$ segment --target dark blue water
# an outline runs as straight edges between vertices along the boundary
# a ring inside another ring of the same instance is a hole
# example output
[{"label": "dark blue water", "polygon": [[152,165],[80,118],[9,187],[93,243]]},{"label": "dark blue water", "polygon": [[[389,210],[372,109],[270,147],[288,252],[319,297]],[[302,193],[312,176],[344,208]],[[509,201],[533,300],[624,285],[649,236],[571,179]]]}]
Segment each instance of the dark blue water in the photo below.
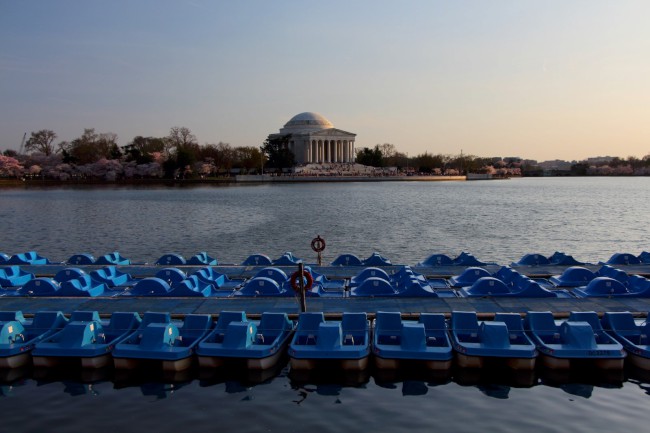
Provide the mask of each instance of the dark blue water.
[{"label": "dark blue water", "polygon": [[[325,262],[343,253],[353,252],[363,258],[376,250],[396,263],[414,264],[435,252],[455,256],[465,250],[488,262],[508,263],[531,251],[549,255],[558,249],[590,263],[608,259],[615,252],[639,253],[650,249],[646,219],[650,211],[650,178],[521,179],[489,182],[313,184],[184,188],[0,189],[0,251],[10,254],[34,250],[54,260],[64,260],[74,253],[88,252],[97,256],[116,250],[136,262],[152,262],[165,252],[178,252],[187,257],[204,250],[224,263],[239,263],[251,253],[263,253],[275,258],[287,251],[311,260],[310,240],[318,233],[328,241]],[[413,371],[393,377],[375,374],[341,376],[323,372],[307,377],[294,377],[286,367],[264,378],[231,371],[205,374],[192,370],[175,378],[142,372],[130,377],[116,376],[111,370],[97,373],[20,371],[0,372],[0,432],[113,432],[117,430],[163,432],[195,431],[282,432],[400,431],[517,432],[525,430],[555,432],[644,431],[650,420],[650,380],[634,371],[613,376],[595,372],[566,376],[547,373],[519,376],[491,371],[476,373],[454,372],[444,378]]]},{"label": "dark blue water", "polygon": [[4,432],[113,432],[117,430],[167,432],[190,431],[286,432],[397,431],[427,432],[436,431],[474,432],[479,431],[517,432],[524,431],[549,432],[644,431],[649,421],[650,384],[634,376],[591,374],[576,378],[548,373],[519,375],[487,371],[480,373],[460,372],[444,377],[410,372],[408,377],[383,377],[379,375],[334,375],[323,373],[306,377],[293,377],[286,367],[270,378],[254,377],[228,372],[221,374],[190,372],[172,377],[155,376],[143,374],[117,378],[107,372],[96,374],[31,372],[28,378],[19,379],[0,387],[0,413]]}]

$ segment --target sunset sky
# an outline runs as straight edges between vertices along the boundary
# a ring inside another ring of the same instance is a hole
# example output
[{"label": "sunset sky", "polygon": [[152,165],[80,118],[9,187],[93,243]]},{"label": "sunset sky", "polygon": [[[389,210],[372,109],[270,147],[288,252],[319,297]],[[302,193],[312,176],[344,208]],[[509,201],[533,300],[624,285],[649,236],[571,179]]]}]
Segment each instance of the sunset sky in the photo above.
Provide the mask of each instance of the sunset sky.
[{"label": "sunset sky", "polygon": [[260,146],[269,133],[276,132],[294,115],[309,110],[326,116],[337,128],[357,133],[357,148],[388,142],[411,157],[421,153],[470,154],[481,156],[518,156],[541,161],[551,159],[579,160],[592,156],[642,157],[650,153],[650,1],[551,0],[539,1],[295,1],[127,0],[95,1],[85,0],[29,1],[0,0],[0,149],[18,149],[24,133],[52,128],[62,141],[75,139],[87,128],[117,133],[122,146],[137,135],[165,136],[173,126],[188,126],[202,144],[223,141],[235,146]]}]

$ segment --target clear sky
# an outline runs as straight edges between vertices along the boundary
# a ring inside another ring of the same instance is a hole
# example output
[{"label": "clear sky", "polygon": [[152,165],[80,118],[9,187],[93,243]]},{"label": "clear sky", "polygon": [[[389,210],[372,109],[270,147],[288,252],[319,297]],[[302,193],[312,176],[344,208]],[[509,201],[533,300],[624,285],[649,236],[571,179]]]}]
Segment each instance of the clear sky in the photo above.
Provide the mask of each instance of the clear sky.
[{"label": "clear sky", "polygon": [[117,133],[122,146],[138,135],[164,137],[172,126],[188,126],[202,144],[223,141],[235,146],[260,145],[269,133],[276,132],[294,115],[306,111],[319,112],[337,127],[357,134],[357,147],[387,142],[413,157],[419,153],[470,154],[481,156],[518,156],[534,159],[581,159],[592,156],[642,157],[650,153],[650,1],[646,0],[518,0],[326,1],[108,0],[0,0],[0,150],[19,147],[23,133],[52,128],[62,141],[77,138],[85,128]]}]

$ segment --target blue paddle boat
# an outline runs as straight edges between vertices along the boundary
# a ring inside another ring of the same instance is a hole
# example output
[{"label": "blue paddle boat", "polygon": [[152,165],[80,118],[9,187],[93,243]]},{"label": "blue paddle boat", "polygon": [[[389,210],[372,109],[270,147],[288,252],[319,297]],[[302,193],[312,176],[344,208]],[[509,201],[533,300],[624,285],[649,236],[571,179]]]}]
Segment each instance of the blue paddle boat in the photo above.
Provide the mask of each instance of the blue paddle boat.
[{"label": "blue paddle boat", "polygon": [[636,265],[641,264],[641,260],[636,256],[632,254],[628,253],[616,253],[611,256],[609,260],[605,263],[609,265]]},{"label": "blue paddle boat", "polygon": [[513,281],[511,286],[494,277],[481,277],[469,287],[462,287],[457,292],[464,297],[513,297],[530,298],[557,297],[561,294],[563,298],[571,296],[565,291],[552,291],[543,287],[537,282],[525,276],[521,275]]},{"label": "blue paddle boat", "polygon": [[187,276],[185,272],[175,267],[168,267],[159,270],[154,276],[163,280],[167,282],[170,286],[183,280],[187,278]]},{"label": "blue paddle boat", "polygon": [[213,368],[221,366],[229,359],[244,364],[248,369],[263,370],[273,367],[277,363],[287,347],[295,327],[295,323],[288,319],[287,313],[263,312],[259,321],[248,320],[244,312],[224,311],[219,314],[215,327],[204,339],[199,342],[196,352],[198,356],[199,366],[203,368]]},{"label": "blue paddle boat", "polygon": [[563,253],[565,252],[560,252],[556,251],[554,254],[548,257],[550,265],[559,266],[578,266],[586,264],[577,260],[573,256]]},{"label": "blue paddle boat", "polygon": [[549,280],[555,287],[577,287],[584,286],[597,277],[596,273],[582,266],[572,266],[565,269],[561,275],[555,275],[550,277]]},{"label": "blue paddle boat", "polygon": [[35,277],[34,274],[22,270],[18,265],[14,265],[0,268],[0,287],[16,287],[24,285]]},{"label": "blue paddle boat", "polygon": [[89,275],[96,281],[105,283],[107,287],[112,288],[125,285],[132,281],[131,275],[118,269],[117,266],[111,265],[103,268],[98,269],[91,271]]},{"label": "blue paddle boat", "polygon": [[67,320],[61,311],[45,311],[37,312],[31,320],[25,319],[21,311],[2,311],[0,314],[0,368],[14,368],[24,366],[29,360],[31,351],[36,343],[58,331],[67,323]]},{"label": "blue paddle boat", "polygon": [[362,260],[357,256],[353,254],[346,253],[338,256],[331,264],[333,266],[363,266]]},{"label": "blue paddle boat", "polygon": [[90,275],[85,274],[78,278],[69,280],[62,282],[57,293],[58,296],[85,296],[92,297],[101,296],[107,288],[104,283],[94,281]]},{"label": "blue paddle boat", "polygon": [[63,361],[72,359],[80,360],[82,368],[99,368],[107,366],[112,362],[111,355],[114,346],[125,338],[137,328],[141,321],[139,315],[134,312],[113,312],[109,321],[103,321],[97,311],[74,311],[71,315],[69,323],[64,326],[62,330],[49,336],[36,343],[32,353],[33,362],[36,367],[50,367],[58,365]]},{"label": "blue paddle boat", "polygon": [[650,370],[650,324],[646,320],[638,324],[631,312],[606,312],[601,320],[603,329],[615,338],[618,342],[622,344],[627,354],[627,358],[631,364],[644,370]]},{"label": "blue paddle boat", "polygon": [[370,328],[366,313],[344,312],[340,321],[334,320],[326,321],[322,312],[308,312],[300,314],[296,331],[289,347],[290,364],[292,369],[299,370],[312,370],[322,363],[332,365],[348,371],[361,371],[367,367],[370,350]]},{"label": "blue paddle boat", "polygon": [[615,279],[608,277],[596,277],[583,287],[576,287],[571,291],[578,297],[611,297],[634,296],[623,283]]},{"label": "blue paddle boat", "polygon": [[129,295],[141,297],[152,296],[168,296],[172,289],[168,282],[162,279],[155,277],[147,277],[137,281],[128,293]]},{"label": "blue paddle boat", "polygon": [[12,255],[7,262],[7,264],[14,265],[37,265],[52,264],[46,257],[40,256],[37,252],[33,251]]},{"label": "blue paddle boat", "polygon": [[534,369],[537,352],[533,343],[524,332],[522,319],[519,314],[511,313],[497,313],[492,321],[483,321],[479,323],[476,312],[452,311],[450,331],[453,348],[456,353],[456,361],[458,366],[462,368],[481,368],[487,359],[500,362],[515,370],[530,370]]},{"label": "blue paddle boat", "polygon": [[66,262],[67,264],[72,265],[92,265],[95,263],[95,259],[93,255],[86,253],[81,253],[79,254],[75,254],[70,257]]},{"label": "blue paddle boat", "polygon": [[212,319],[210,315],[187,314],[182,323],[171,320],[169,313],[158,313],[146,312],[138,329],[121,342],[115,345],[113,352],[114,365],[118,369],[134,369],[146,361],[162,361],[162,369],[166,371],[182,371],[192,366],[192,356],[198,343],[208,333],[212,326]]},{"label": "blue paddle boat", "polygon": [[363,266],[388,266],[392,265],[391,261],[388,259],[382,256],[378,253],[374,251],[371,255],[362,262]]},{"label": "blue paddle boat", "polygon": [[97,265],[130,265],[131,261],[127,258],[123,257],[120,253],[116,251],[116,252],[109,253],[97,258],[94,264]]},{"label": "blue paddle boat", "polygon": [[267,255],[261,254],[252,254],[245,259],[241,264],[243,266],[268,266],[272,265],[272,260]]},{"label": "blue paddle boat", "polygon": [[464,270],[460,275],[455,275],[449,278],[449,283],[450,287],[463,287],[470,286],[476,282],[479,278],[492,276],[488,271],[483,268],[479,267],[469,267]]},{"label": "blue paddle boat", "polygon": [[17,294],[24,296],[57,296],[60,289],[60,284],[52,278],[44,277],[38,277],[30,280],[17,290]]},{"label": "blue paddle boat", "polygon": [[199,278],[193,275],[171,286],[171,290],[164,296],[177,297],[210,297],[214,289],[212,285],[200,280]]},{"label": "blue paddle boat", "polygon": [[154,264],[156,265],[169,266],[173,266],[186,265],[186,259],[182,255],[175,253],[168,253],[163,255],[156,260]]},{"label": "blue paddle boat", "polygon": [[454,264],[454,260],[448,256],[444,254],[432,254],[422,261],[417,263],[415,267],[432,267],[453,266]]},{"label": "blue paddle boat", "polygon": [[528,334],[539,350],[543,365],[551,369],[570,369],[573,360],[585,360],[592,361],[596,367],[603,369],[621,369],[626,355],[621,344],[603,331],[596,313],[580,313],[572,312],[569,319],[558,325],[550,311],[543,312],[527,312],[525,319],[525,327]]},{"label": "blue paddle boat", "polygon": [[212,257],[206,252],[200,252],[187,260],[187,265],[202,265],[215,266],[218,264],[218,260]]},{"label": "blue paddle boat", "polygon": [[427,368],[433,370],[448,370],[452,365],[453,353],[447,330],[444,314],[421,313],[418,321],[408,320],[402,320],[400,312],[384,312],[378,311],[374,323],[372,342],[372,349],[375,367],[382,369],[397,369],[402,365],[412,361],[423,365]]},{"label": "blue paddle boat", "polygon": [[85,271],[79,268],[73,267],[70,267],[59,270],[55,275],[53,279],[60,283],[74,279],[80,278],[85,275],[87,275]]}]

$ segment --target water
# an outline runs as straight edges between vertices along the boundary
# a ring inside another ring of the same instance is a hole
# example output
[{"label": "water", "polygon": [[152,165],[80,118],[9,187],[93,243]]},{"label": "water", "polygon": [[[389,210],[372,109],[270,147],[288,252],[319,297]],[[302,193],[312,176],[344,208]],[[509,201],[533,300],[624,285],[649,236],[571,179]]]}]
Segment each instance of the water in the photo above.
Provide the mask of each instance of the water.
[{"label": "water", "polygon": [[[650,178],[552,178],[486,182],[358,183],[177,188],[102,188],[0,189],[0,251],[11,254],[32,249],[53,260],[64,260],[74,253],[89,252],[97,256],[116,250],[135,262],[152,262],[165,252],[177,252],[187,257],[204,250],[224,263],[239,263],[250,254],[260,252],[275,258],[288,251],[308,260],[315,256],[308,246],[316,233],[327,239],[326,262],[345,252],[365,258],[376,250],[396,263],[413,264],[436,252],[453,256],[467,250],[482,260],[505,264],[533,251],[548,255],[559,249],[583,261],[607,260],[615,251],[637,254],[648,249],[646,217],[650,210]],[[116,430],[170,432],[187,431],[290,432],[393,431],[510,431],[576,432],[641,430],[650,420],[650,377],[628,371],[614,377],[594,373],[567,377],[542,372],[522,377],[485,370],[476,378],[472,373],[454,372],[447,377],[434,377],[417,371],[391,378],[381,375],[296,377],[284,367],[269,377],[250,377],[230,371],[207,378],[194,370],[177,377],[160,377],[149,374],[123,378],[110,371],[97,373],[20,371],[0,372],[0,432],[112,432]]]},{"label": "water", "polygon": [[507,264],[527,253],[551,254],[559,250],[587,262],[605,261],[615,252],[639,253],[648,248],[645,218],[650,212],[650,177],[638,178],[578,178],[520,179],[486,182],[413,182],[305,184],[187,188],[112,188],[10,189],[0,191],[0,220],[4,227],[0,250],[8,254],[33,250],[53,260],[63,261],[74,253],[87,252],[98,256],[117,250],[134,262],[153,262],[164,253],[176,252],[188,258],[200,251],[206,251],[222,263],[241,263],[249,254],[262,253],[278,259],[286,250],[313,263],[316,257],[310,248],[310,240],[319,234],[328,241],[324,259],[327,263],[343,253],[353,253],[364,259],[376,250],[394,263],[414,264],[436,252],[453,256],[468,250],[481,260]]}]

